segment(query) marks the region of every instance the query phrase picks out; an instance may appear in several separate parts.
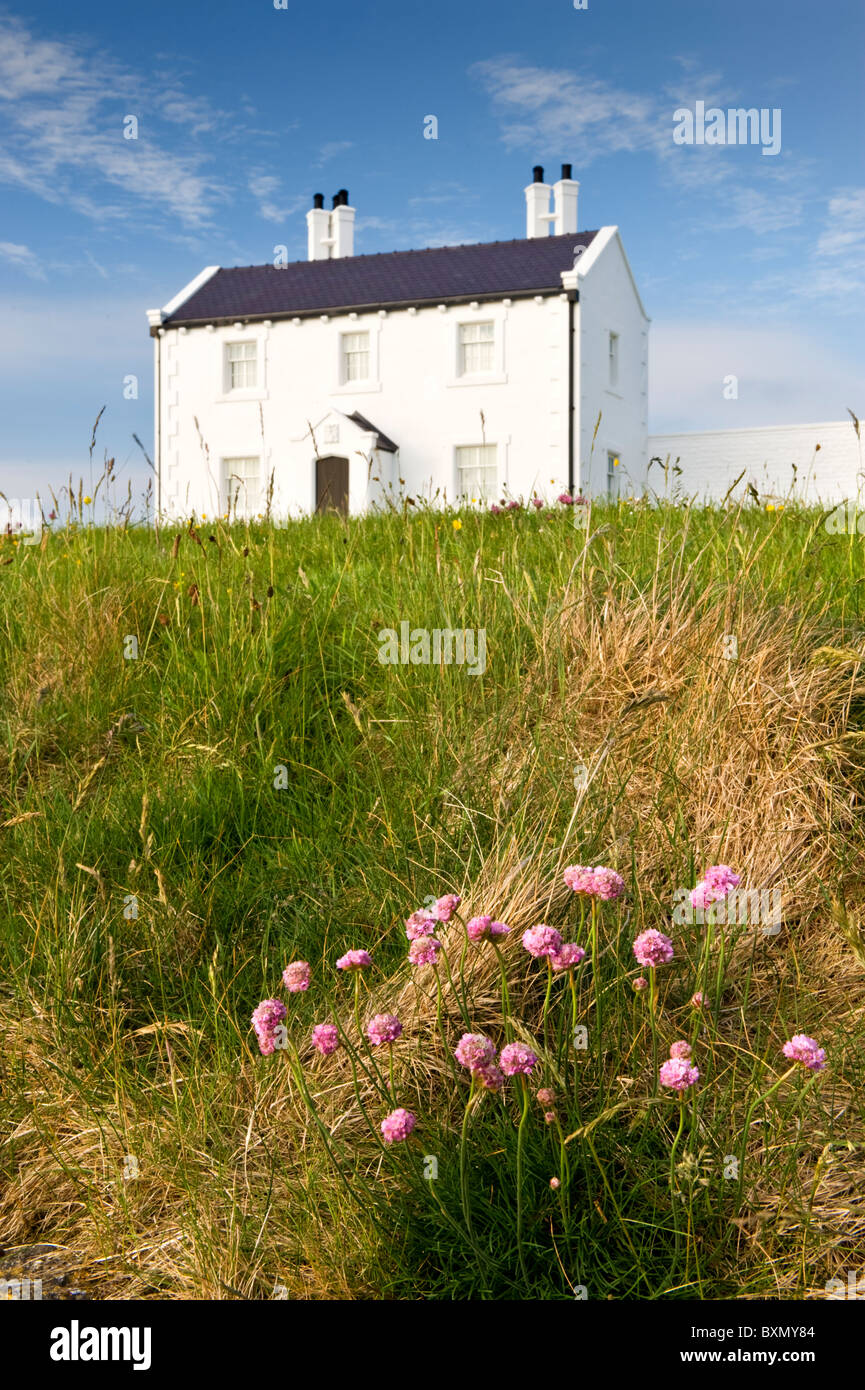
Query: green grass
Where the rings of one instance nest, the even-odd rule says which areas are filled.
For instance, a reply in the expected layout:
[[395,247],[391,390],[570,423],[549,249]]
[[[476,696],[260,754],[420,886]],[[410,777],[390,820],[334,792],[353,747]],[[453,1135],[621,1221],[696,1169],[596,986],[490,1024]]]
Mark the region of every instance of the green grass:
[[[862,903],[863,540],[827,534],[816,510],[594,505],[587,531],[569,515],[402,513],[178,530],[66,527],[31,547],[0,543],[0,962],[4,1105],[0,1241],[59,1240],[99,1270],[109,1296],[269,1297],[276,1282],[298,1297],[567,1298],[583,1283],[592,1298],[812,1296],[834,1272],[863,1266],[862,960],[836,925],[841,900],[855,922]],[[351,1014],[333,962],[349,946],[373,953],[376,1008],[406,989],[404,918],[428,896],[454,891],[521,930],[539,920],[575,926],[574,906],[560,891],[562,864],[612,863],[628,880],[628,917],[608,909],[596,982],[586,972],[578,1005],[591,1033],[587,1055],[562,1064],[569,1001],[554,999],[546,1075],[558,1068],[562,1133],[607,1116],[567,1145],[573,1178],[568,1219],[549,1183],[560,1154],[536,1104],[526,1131],[524,1251],[516,1249],[516,1101],[487,1096],[469,1124],[472,1239],[463,1215],[458,1167],[465,1079],[453,1077],[426,1005],[417,1004],[417,1057],[398,1044],[400,1096],[420,1117],[417,1137],[383,1155],[362,1121],[343,1055],[309,1072],[328,1147],[282,1055],[259,1057],[248,1017],[293,958],[312,962],[314,988],[289,1000],[293,1038],[327,1016],[326,990]],[[669,1175],[677,1102],[655,1098],[645,1000],[633,995],[630,940],[647,925],[670,931],[671,892],[720,858],[785,889],[785,931],[771,950],[754,932],[711,951],[712,1020],[701,1032],[687,1006],[702,955],[700,931],[674,930],[678,954],[662,983],[662,1038],[692,1037],[703,1076],[675,1157],[703,1153],[690,1201],[672,1200]],[[793,1077],[756,1113],[743,1211],[722,1172],[750,1100],[775,1077],[779,1044],[795,1030],[818,1036],[832,1063],[801,1098],[808,1076]],[[414,627],[486,630],[487,670],[380,663],[378,632],[406,620]],[[545,977],[514,943],[506,954],[517,1022],[536,1042]],[[495,970],[467,984],[470,1020],[502,1041]],[[465,1026],[448,991],[444,1022],[449,1050]],[[590,792],[575,801],[573,766],[593,767]],[[361,1071],[362,1093],[377,1124],[382,1098]],[[719,655],[728,633],[739,634],[737,671]],[[595,1037],[595,982],[603,992],[604,1038]],[[135,1155],[141,1176],[122,1181],[123,1155]],[[437,1157],[439,1178],[423,1178],[423,1155]]]

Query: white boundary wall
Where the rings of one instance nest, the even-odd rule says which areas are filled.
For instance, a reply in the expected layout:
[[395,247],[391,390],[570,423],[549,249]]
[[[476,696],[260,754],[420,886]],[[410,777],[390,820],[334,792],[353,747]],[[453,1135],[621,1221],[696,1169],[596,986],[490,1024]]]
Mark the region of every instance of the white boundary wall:
[[[745,474],[734,494],[737,498],[750,481],[762,496],[779,500],[792,495],[802,501],[828,503],[865,496],[865,421],[860,429],[862,440],[858,440],[851,420],[841,421],[814,424],[648,436],[649,458],[658,457],[665,463],[669,454],[668,488],[702,500],[720,500],[743,470]],[[649,488],[663,496],[665,488],[664,469],[656,463],[649,470]],[[672,467],[677,461],[682,474],[673,474]]]

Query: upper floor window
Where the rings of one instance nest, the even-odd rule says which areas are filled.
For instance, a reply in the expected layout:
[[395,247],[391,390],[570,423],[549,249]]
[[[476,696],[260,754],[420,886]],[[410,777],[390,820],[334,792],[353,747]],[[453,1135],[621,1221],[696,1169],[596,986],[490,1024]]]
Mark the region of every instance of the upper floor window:
[[255,341],[246,341],[226,344],[227,384],[228,390],[255,388],[257,384],[257,345]]
[[619,335],[611,332],[609,334],[609,384],[612,388],[618,385],[619,367]]
[[464,375],[492,371],[494,367],[494,323],[485,321],[459,324],[459,374]]
[[495,496],[497,489],[497,468],[496,445],[491,444],[457,447],[458,494],[473,502],[485,501]]
[[251,517],[257,515],[262,509],[261,460],[256,456],[223,458],[223,485],[225,501],[224,510],[232,517]]
[[370,364],[370,336],[368,331],[342,334],[342,378],[344,383],[368,380]]

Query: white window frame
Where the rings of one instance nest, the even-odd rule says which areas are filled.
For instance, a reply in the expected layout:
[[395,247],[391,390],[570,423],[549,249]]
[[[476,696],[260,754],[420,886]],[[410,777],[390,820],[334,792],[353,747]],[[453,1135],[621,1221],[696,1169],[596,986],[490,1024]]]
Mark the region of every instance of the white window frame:
[[[355,321],[342,318],[336,321],[330,321],[323,326],[326,331],[336,329],[331,350],[335,353],[334,368],[335,387],[329,394],[333,396],[348,396],[382,391],[380,375],[380,351],[382,320],[378,317]],[[356,333],[368,333],[368,378],[361,380],[345,381],[343,336]]]
[[[609,500],[617,500],[621,495],[621,483],[622,471],[621,456],[618,450],[607,449],[607,496]],[[610,486],[615,481],[615,490]]]
[[[224,346],[225,356],[225,391],[227,392],[258,390],[258,344],[254,338],[245,338],[226,342]],[[235,382],[235,367],[245,369],[238,372],[238,376],[252,376],[252,380],[240,380]]]
[[617,390],[619,385],[620,369],[620,334],[609,330],[608,337],[608,387],[612,390]]
[[[368,384],[371,379],[372,357],[372,349],[371,334],[368,328],[352,328],[348,330],[344,329],[340,331],[340,385],[353,386],[357,383],[363,385]],[[366,357],[366,371],[363,375],[349,376],[349,356]],[[347,348],[347,340],[352,338],[359,338],[367,340],[365,348]]]
[[[444,384],[448,387],[468,388],[507,383],[508,377],[505,368],[506,329],[510,306],[504,303],[479,303],[476,308],[467,307],[456,310],[452,316],[448,314],[450,341],[450,375]],[[466,324],[493,323],[493,367],[490,371],[463,372],[461,330]]]
[[[245,519],[252,519],[265,510],[264,461],[260,453],[256,454],[223,456],[220,460],[220,479],[221,485],[220,512],[223,516],[228,511],[232,518]],[[257,463],[257,494],[251,505],[248,492],[243,485],[244,479],[234,472],[239,464]]]
[[[469,444],[462,444],[455,447],[454,456],[455,496],[458,502],[463,501],[480,505],[496,500],[497,495],[502,491],[503,484],[499,445],[494,441],[482,441]],[[476,471],[494,469],[494,475],[492,487],[488,489],[466,489],[463,485],[463,473],[470,470]],[[491,461],[482,462],[480,456],[476,462],[465,464],[461,462],[461,455],[467,450],[491,451]],[[472,496],[475,491],[480,495]]]
[[[475,318],[460,321],[457,326],[458,351],[457,374],[461,377],[488,375],[495,370],[496,326],[494,318]],[[476,355],[487,357],[488,361],[482,366],[468,367],[467,358],[475,355],[474,349],[489,349]],[[481,334],[482,329],[491,331]]]
[[[221,385],[221,392],[215,396],[215,404],[236,403],[242,401],[262,401],[268,399],[267,380],[267,351],[270,322],[266,324],[256,325],[254,329],[243,327],[229,327],[221,332],[217,330],[212,333],[213,346],[210,350],[216,354],[214,365],[215,378]],[[256,385],[251,387],[231,387],[231,367],[228,348],[240,343],[255,345]]]

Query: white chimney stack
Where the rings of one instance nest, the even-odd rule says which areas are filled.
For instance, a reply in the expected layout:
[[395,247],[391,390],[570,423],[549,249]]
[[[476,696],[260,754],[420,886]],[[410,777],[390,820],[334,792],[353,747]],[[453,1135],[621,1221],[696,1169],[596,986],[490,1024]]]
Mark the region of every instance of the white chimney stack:
[[331,235],[333,239],[332,256],[337,258],[350,257],[354,255],[354,226],[356,210],[348,205],[348,190],[342,189],[335,197],[333,210],[331,214]]
[[551,189],[550,185],[544,183],[544,170],[540,165],[533,168],[533,182],[525,188],[527,219],[527,238],[548,236],[551,217],[549,210]]
[[351,257],[354,253],[354,223],[356,210],[348,205],[348,191],[342,188],[333,198],[332,212],[325,210],[323,204],[323,194],[314,194],[314,207],[306,214],[308,230],[308,260]]
[[554,235],[575,234],[578,230],[577,216],[579,183],[571,178],[571,164],[562,164],[561,169],[561,178],[553,185],[554,203]]

